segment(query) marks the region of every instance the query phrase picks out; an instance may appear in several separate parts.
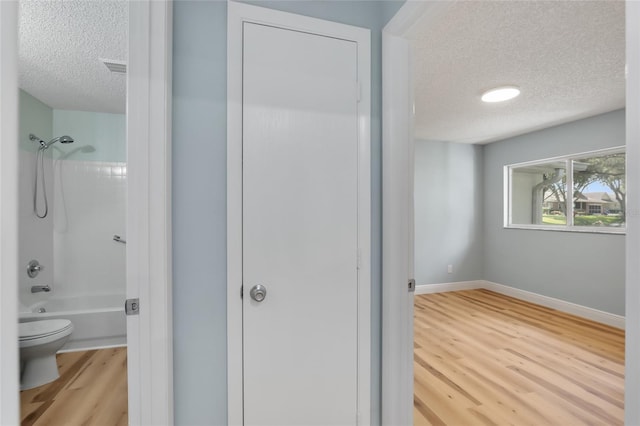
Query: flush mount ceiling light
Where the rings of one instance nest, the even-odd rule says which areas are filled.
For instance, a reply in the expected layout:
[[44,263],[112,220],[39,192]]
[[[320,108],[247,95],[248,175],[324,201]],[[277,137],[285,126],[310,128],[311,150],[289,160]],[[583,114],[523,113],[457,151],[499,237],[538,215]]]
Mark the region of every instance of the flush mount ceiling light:
[[484,102],[491,103],[507,101],[516,97],[520,94],[520,89],[515,86],[503,86],[488,90],[482,94],[481,99]]

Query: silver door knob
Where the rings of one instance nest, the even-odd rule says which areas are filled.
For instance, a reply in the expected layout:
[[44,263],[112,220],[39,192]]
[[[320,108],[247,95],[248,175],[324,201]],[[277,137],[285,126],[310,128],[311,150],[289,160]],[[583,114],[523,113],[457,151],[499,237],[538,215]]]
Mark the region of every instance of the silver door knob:
[[253,286],[250,291],[250,294],[251,298],[257,302],[261,302],[265,299],[267,291],[266,289],[267,288],[262,285],[258,284],[258,285]]

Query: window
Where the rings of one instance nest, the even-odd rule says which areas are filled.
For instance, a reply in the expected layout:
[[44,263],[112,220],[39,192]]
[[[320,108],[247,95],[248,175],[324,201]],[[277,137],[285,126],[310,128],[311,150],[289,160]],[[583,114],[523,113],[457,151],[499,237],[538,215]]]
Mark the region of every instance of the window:
[[616,148],[538,161],[505,166],[505,227],[620,233],[624,232],[626,191],[625,158],[624,148]]
[[602,210],[600,205],[588,205],[588,211],[589,215],[600,214],[602,213]]

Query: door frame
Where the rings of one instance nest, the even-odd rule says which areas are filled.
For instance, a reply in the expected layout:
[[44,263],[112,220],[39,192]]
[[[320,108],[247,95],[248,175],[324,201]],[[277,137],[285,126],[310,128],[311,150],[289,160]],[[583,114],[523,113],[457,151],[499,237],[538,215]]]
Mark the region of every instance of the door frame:
[[[127,78],[127,140],[137,141],[128,144],[127,281],[139,285],[136,293],[127,288],[127,297],[139,297],[142,302],[139,317],[129,317],[127,328],[129,343],[128,354],[129,424],[173,424],[171,265],[171,93],[172,5],[170,1],[131,1],[129,13],[129,58]],[[17,310],[18,263],[17,206],[17,143],[0,143],[0,232],[2,236],[0,247],[0,279],[2,284],[0,300],[0,424],[18,424],[20,419],[18,363]],[[18,140],[18,1],[0,2],[0,136],[3,141]]]
[[358,113],[358,241],[361,258],[358,281],[358,365],[357,402],[358,424],[369,424],[371,417],[371,237],[370,111],[371,63],[370,30],[230,1],[228,5],[227,94],[227,351],[228,425],[243,425],[243,380],[242,301],[240,294],[242,283],[242,76],[243,22],[250,22],[343,39],[358,43],[358,54],[360,94]]
[[[18,149],[18,116],[19,112],[18,95],[18,1],[5,1],[0,3],[0,142],[0,197],[0,373],[0,424],[6,425],[20,424],[18,330],[17,324],[18,312]],[[16,143],[7,143],[3,141],[16,141]]]
[[146,0],[129,2],[129,48],[127,74],[127,141],[136,141],[127,143],[127,298],[140,298],[139,316],[128,316],[127,321],[128,394],[129,402],[129,421],[129,425],[172,424],[174,420],[173,409],[172,246],[171,231],[171,159],[173,4],[171,0]]
[[[409,229],[403,222],[407,220],[407,209],[413,209],[412,196],[409,192],[411,176],[407,173],[413,162],[412,137],[410,133],[412,118],[411,83],[412,75],[410,45],[405,35],[424,14],[436,22],[448,6],[448,2],[429,2],[407,1],[383,30],[383,289],[382,425],[413,424],[413,371],[402,364],[413,358],[413,306],[409,303],[405,286],[409,277],[408,251],[412,250]],[[640,263],[636,262],[640,255],[640,198],[631,196],[628,200],[628,212],[626,238],[626,295],[625,424],[640,424],[640,406],[636,403],[640,397],[640,338]],[[627,192],[632,195],[640,192],[640,133],[640,64],[640,3],[626,1],[626,60],[627,64],[626,123]]]
[[404,35],[424,14],[430,13],[435,17],[449,6],[448,2],[407,1],[382,30],[382,198],[383,202],[382,223],[382,387],[381,417],[383,425],[413,425],[413,292],[408,289],[409,280],[413,278],[413,171],[413,93],[412,54],[409,41]]
[[[640,331],[640,264],[637,260],[640,256],[640,197],[629,196],[627,209],[629,213],[627,219],[626,245],[625,314],[625,424],[632,425],[640,424],[640,406],[636,403],[640,398]],[[640,112],[640,3],[627,0],[625,13],[626,25],[626,52],[627,74],[626,99],[626,152],[627,194],[640,194],[640,123],[638,119]]]

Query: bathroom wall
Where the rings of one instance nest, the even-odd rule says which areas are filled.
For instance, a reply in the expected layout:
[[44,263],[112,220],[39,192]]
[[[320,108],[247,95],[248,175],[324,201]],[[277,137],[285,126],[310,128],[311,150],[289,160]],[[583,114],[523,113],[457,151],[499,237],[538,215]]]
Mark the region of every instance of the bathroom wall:
[[80,153],[71,155],[66,159],[73,160],[112,162],[121,163],[126,162],[126,118],[124,114],[101,113],[97,112],[61,110],[55,109],[53,113],[53,131],[56,136],[67,134],[75,138],[75,143],[68,145],[57,145],[56,155],[58,159],[64,153],[68,153],[80,147],[92,146],[93,150],[85,149]]
[[124,295],[126,287],[125,245],[113,241],[113,235],[119,235],[126,240],[126,124],[125,115],[78,111],[53,110],[53,135],[69,135],[76,141],[71,144],[57,144],[53,146],[54,201],[56,206],[53,222],[54,273],[55,297],[115,294]]
[[[29,140],[29,134],[32,133],[47,141],[51,139],[53,132],[52,128],[53,110],[49,107],[24,91],[20,90],[19,97],[20,106],[19,125],[19,173],[18,182],[20,195],[18,208],[19,218],[19,300],[22,305],[28,306],[47,297],[46,293],[30,294],[31,285],[44,285],[53,283],[53,214],[43,219],[36,218],[33,212],[33,195],[35,176],[35,154],[38,147],[37,143]],[[47,186],[47,193],[51,195],[53,188],[53,178],[50,153],[46,153],[44,173]],[[37,259],[45,269],[35,278],[28,278],[26,271],[26,264],[33,259]],[[53,211],[53,197],[49,197],[49,210]]]

